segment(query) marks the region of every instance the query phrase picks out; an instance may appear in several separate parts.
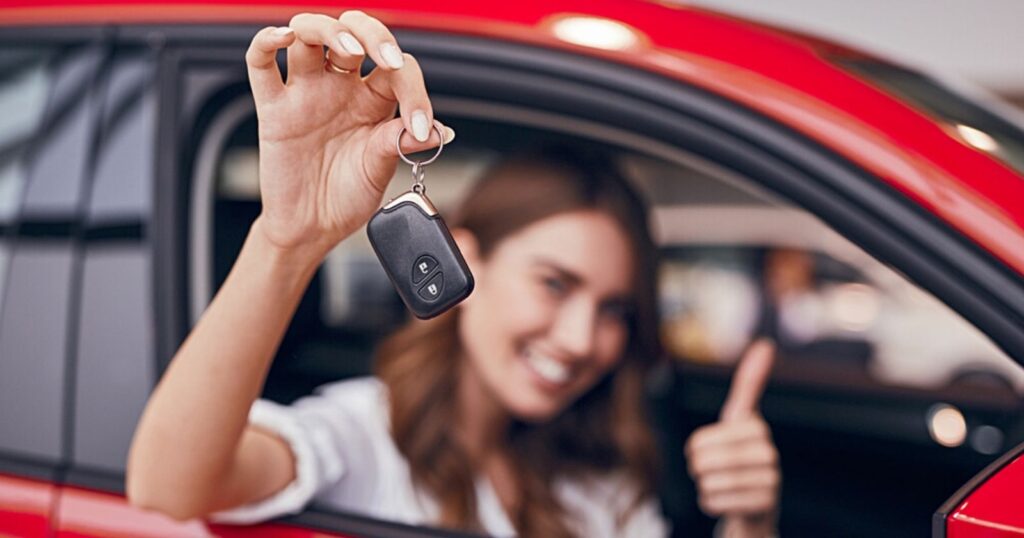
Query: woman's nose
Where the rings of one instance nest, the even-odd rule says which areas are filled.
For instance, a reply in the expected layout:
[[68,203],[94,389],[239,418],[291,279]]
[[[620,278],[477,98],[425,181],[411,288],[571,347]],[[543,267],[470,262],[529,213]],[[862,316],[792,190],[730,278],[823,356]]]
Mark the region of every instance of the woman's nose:
[[590,307],[582,302],[566,304],[561,310],[553,328],[553,339],[563,352],[569,354],[575,359],[585,358],[593,352],[595,337],[595,326],[597,309]]

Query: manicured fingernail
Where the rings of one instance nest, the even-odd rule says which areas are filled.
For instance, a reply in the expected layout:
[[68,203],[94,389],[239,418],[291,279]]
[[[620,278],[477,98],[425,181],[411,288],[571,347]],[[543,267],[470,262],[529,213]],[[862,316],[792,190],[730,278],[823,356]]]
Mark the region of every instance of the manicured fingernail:
[[289,27],[279,27],[272,31],[272,34],[279,37],[282,37],[290,35],[295,31]]
[[362,55],[366,53],[360,43],[354,38],[354,36],[346,32],[342,32],[337,35],[337,39],[343,49],[350,54],[355,55]]
[[430,133],[428,120],[426,114],[422,111],[414,111],[411,122],[414,137],[421,142],[425,142],[429,137]]
[[400,69],[404,64],[404,59],[402,54],[398,47],[391,43],[386,43],[380,46],[380,52],[387,65],[393,69]]
[[446,144],[450,143],[455,137],[455,132],[452,128],[445,126],[444,129],[445,133],[444,142]]

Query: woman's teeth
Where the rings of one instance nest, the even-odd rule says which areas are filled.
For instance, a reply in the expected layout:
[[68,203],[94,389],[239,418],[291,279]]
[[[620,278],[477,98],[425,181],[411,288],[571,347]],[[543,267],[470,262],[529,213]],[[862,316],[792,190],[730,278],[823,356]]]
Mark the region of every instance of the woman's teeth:
[[570,368],[556,360],[544,355],[533,352],[529,348],[526,352],[526,360],[530,367],[543,379],[551,383],[560,384],[567,382],[570,377]]

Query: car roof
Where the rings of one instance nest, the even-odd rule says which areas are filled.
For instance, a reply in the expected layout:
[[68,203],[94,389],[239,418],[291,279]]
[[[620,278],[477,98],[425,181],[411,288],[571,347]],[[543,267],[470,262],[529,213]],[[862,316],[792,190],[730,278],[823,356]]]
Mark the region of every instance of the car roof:
[[[916,108],[838,64],[843,61],[882,61],[827,40],[680,4],[614,0],[531,0],[515,2],[415,2],[407,0],[367,0],[348,3],[222,0],[215,5],[181,1],[145,2],[127,0],[87,1],[11,0],[0,7],[0,25],[193,24],[283,24],[297,11],[339,13],[346,9],[363,9],[397,29],[429,30],[504,40],[570,51],[634,67],[697,86],[744,105],[814,139],[887,182],[1024,275],[1024,176],[1008,165],[951,134],[951,125]],[[575,44],[555,35],[556,23],[572,17],[614,20],[638,39],[622,51]]]

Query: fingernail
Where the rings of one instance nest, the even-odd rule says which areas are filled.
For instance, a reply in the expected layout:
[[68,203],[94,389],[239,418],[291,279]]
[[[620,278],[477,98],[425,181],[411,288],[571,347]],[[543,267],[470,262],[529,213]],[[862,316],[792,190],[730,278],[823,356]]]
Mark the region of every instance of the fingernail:
[[455,132],[452,128],[445,126],[444,129],[445,133],[444,142],[446,144],[450,143],[455,137]]
[[380,52],[387,65],[393,69],[400,69],[404,64],[404,58],[399,48],[395,45],[391,43],[386,43],[380,46]]
[[346,32],[342,32],[337,35],[337,40],[345,51],[353,55],[362,55],[366,53],[360,43],[354,38],[354,36]]
[[423,111],[417,111],[413,113],[411,122],[414,136],[419,142],[426,142],[430,134],[428,121],[426,115]]
[[273,35],[280,37],[291,35],[295,31],[289,27],[279,27],[272,31]]

